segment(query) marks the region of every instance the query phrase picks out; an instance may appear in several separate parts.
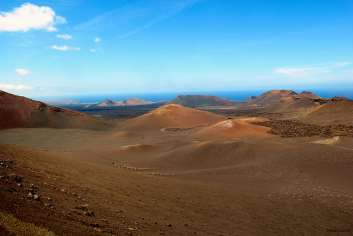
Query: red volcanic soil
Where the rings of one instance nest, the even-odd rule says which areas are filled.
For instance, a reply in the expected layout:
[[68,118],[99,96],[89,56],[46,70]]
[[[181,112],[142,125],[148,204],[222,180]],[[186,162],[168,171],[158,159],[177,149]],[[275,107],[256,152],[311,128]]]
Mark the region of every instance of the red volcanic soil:
[[209,112],[188,108],[180,105],[174,104],[168,104],[139,117],[129,120],[125,123],[125,127],[129,129],[140,130],[149,130],[167,128],[191,128],[195,127],[208,125],[213,124],[220,121],[224,119],[223,117]]
[[254,104],[258,106],[268,106],[276,104],[282,102],[291,101],[295,99],[295,96],[299,95],[295,92],[291,90],[272,90],[270,91],[265,93],[260,96],[256,97],[250,101],[249,100],[249,104]]
[[311,92],[305,91],[299,94],[291,90],[272,90],[265,93],[260,96],[254,98],[248,102],[242,105],[242,109],[262,109],[266,112],[270,114],[279,114],[282,118],[291,119],[296,118],[300,118],[304,116],[311,111],[316,108],[322,103],[329,102],[325,99],[322,99],[318,96]]
[[270,130],[269,128],[251,123],[257,121],[262,120],[260,119],[245,118],[241,119],[231,120],[222,121],[208,127],[202,129],[196,133],[196,137],[200,137],[206,139],[228,139],[244,137],[262,138],[270,136],[269,132]]
[[313,100],[321,99],[320,97],[311,92],[305,91],[299,94],[291,90],[272,90],[270,91],[265,93],[260,96],[255,98],[248,102],[249,105],[255,105],[259,107],[269,107],[274,108],[274,107],[278,108],[278,106],[283,106],[289,105],[294,106],[298,106],[303,107],[301,106],[315,105],[315,101]]
[[310,123],[323,124],[347,124],[352,125],[353,123],[353,101],[349,100],[338,100],[336,101],[334,100],[332,101],[319,106],[303,118],[302,121]]
[[103,128],[105,124],[91,117],[81,113],[69,110],[49,106],[44,103],[36,101],[23,97],[14,95],[1,91],[0,92],[0,129],[16,128],[23,127],[40,127],[63,128]]
[[296,96],[299,98],[303,98],[316,99],[320,99],[320,97],[313,93],[309,91],[304,91]]

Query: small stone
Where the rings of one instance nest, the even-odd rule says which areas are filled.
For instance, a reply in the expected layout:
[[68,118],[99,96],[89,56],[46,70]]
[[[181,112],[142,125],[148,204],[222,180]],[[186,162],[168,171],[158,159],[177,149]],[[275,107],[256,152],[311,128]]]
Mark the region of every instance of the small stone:
[[90,226],[95,228],[99,228],[101,226],[97,223],[91,223]]
[[96,214],[92,211],[86,211],[85,210],[84,215],[91,217],[94,217],[95,215]]
[[11,174],[8,176],[11,181],[15,181],[17,183],[21,183],[23,179],[23,177],[21,176],[19,176],[15,174]]
[[33,197],[34,200],[39,201],[40,200],[40,196],[38,194],[34,194]]
[[88,206],[90,205],[86,204],[82,204],[84,205],[81,205],[74,208],[84,211],[88,211]]

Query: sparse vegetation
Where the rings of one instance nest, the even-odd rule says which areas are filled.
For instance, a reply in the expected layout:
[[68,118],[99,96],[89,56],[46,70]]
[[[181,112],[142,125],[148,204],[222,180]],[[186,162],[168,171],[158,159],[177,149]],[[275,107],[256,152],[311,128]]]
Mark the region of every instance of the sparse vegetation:
[[22,236],[55,236],[55,234],[46,229],[37,226],[33,224],[24,222],[18,219],[12,215],[1,212],[0,213],[0,225],[2,226],[11,234]]

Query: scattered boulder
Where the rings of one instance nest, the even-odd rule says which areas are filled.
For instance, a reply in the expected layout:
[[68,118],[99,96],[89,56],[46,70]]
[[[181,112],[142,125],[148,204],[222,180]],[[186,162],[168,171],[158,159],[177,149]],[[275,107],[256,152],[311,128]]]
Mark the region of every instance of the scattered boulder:
[[344,136],[353,137],[353,126],[347,125],[338,124],[334,125],[326,125],[326,126],[311,124],[304,123],[294,120],[269,120],[271,121],[257,122],[255,124],[266,126],[271,128],[270,133],[284,137],[311,137],[315,136],[328,137]]
[[95,217],[95,213],[92,211],[87,210],[89,211],[84,211],[84,215],[88,216],[89,217]]
[[89,204],[88,206],[88,204],[84,204],[76,207],[74,208],[81,211],[83,211],[83,215],[90,217],[95,217],[95,213],[92,211],[88,209]]
[[44,206],[52,209],[53,207],[54,209],[54,205],[50,203],[44,203]]
[[38,193],[38,187],[34,186],[34,184],[30,184],[30,187],[28,189],[28,193],[27,197],[32,200],[39,201],[40,201],[40,197],[41,198],[39,194]]
[[86,204],[85,204],[75,207],[76,209],[84,211],[88,211],[88,206],[90,205]]
[[10,160],[0,160],[0,168],[4,168],[6,169],[11,168],[14,163],[14,161]]
[[95,228],[99,228],[101,226],[97,223],[90,223],[90,226]]
[[40,200],[40,196],[38,194],[34,194],[33,196],[33,200],[39,201]]
[[22,183],[23,179],[23,177],[15,174],[13,173],[9,175],[8,176],[9,181],[13,181],[17,183]]

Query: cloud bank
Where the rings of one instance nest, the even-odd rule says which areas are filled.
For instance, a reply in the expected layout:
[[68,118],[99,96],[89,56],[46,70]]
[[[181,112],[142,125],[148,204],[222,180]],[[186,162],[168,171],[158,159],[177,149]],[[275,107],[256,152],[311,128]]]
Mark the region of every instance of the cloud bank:
[[80,51],[80,48],[76,47],[73,47],[65,45],[53,45],[52,44],[51,49],[58,51],[66,52],[69,51]]
[[339,69],[341,69],[347,67],[351,65],[351,62],[337,62],[335,63],[325,64],[313,66],[299,67],[283,67],[275,68],[274,71],[275,74],[288,77],[297,77],[299,78],[325,74],[333,72]]
[[72,38],[72,36],[68,34],[58,34],[56,37],[60,39],[67,40],[71,40]]
[[96,43],[100,43],[101,42],[101,38],[97,37],[94,39],[95,44]]
[[51,32],[57,30],[56,25],[66,23],[66,19],[64,17],[56,15],[55,11],[51,8],[46,6],[38,6],[30,3],[26,3],[10,12],[0,12],[0,32],[26,32],[32,30],[43,30]]
[[11,91],[21,91],[32,90],[32,87],[26,85],[20,84],[1,84],[0,82],[0,90]]
[[25,77],[29,75],[31,72],[27,69],[22,68],[18,68],[15,70],[17,75],[21,77]]

